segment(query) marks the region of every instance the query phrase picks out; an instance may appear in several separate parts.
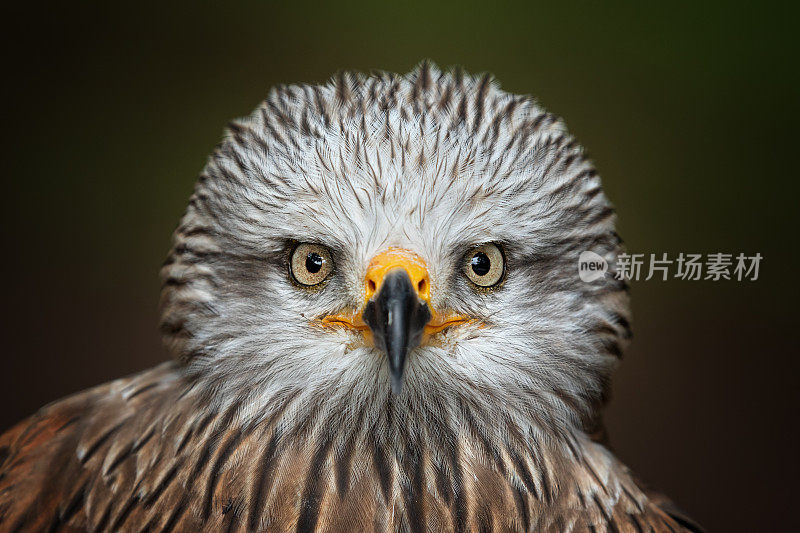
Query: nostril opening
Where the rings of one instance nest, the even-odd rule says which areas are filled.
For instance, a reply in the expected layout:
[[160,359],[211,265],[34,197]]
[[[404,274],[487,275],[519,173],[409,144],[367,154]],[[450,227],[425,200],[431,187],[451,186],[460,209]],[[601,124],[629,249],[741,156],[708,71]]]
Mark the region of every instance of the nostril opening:
[[374,281],[375,280],[370,279],[369,281],[368,279],[368,289],[370,292],[374,292],[376,289],[376,285]]
[[422,294],[426,291],[427,285],[427,281],[424,279],[418,283],[418,293]]

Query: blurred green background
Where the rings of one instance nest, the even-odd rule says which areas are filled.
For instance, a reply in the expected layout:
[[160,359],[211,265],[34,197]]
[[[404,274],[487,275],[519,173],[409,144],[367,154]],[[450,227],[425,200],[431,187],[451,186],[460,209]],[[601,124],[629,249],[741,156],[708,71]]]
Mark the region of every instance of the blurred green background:
[[3,429],[61,396],[155,364],[166,357],[156,332],[159,269],[196,177],[229,119],[249,113],[275,83],[322,82],[340,68],[407,71],[422,59],[494,73],[506,91],[535,94],[546,108],[562,116],[595,161],[620,218],[619,230],[631,252],[760,252],[764,257],[759,281],[752,282],[649,281],[632,284],[635,338],[616,377],[615,394],[607,415],[612,445],[622,459],[712,531],[774,531],[787,529],[797,502],[797,277],[796,273],[798,97],[796,17],[779,5],[756,4],[486,3],[347,3],[313,6],[200,2],[194,3],[96,5],[65,3],[47,8],[5,7],[3,110],[3,244],[4,304],[0,425]]

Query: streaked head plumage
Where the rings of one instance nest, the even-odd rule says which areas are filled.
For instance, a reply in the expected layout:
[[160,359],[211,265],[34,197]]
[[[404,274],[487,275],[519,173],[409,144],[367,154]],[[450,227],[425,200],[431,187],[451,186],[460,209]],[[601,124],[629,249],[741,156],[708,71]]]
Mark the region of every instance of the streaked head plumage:
[[[465,409],[483,421],[495,417],[530,420],[541,431],[592,426],[629,327],[626,286],[609,276],[590,284],[580,281],[576,270],[578,254],[589,249],[613,261],[621,245],[613,227],[614,217],[594,169],[558,118],[544,111],[532,98],[502,92],[490,76],[470,76],[458,70],[444,72],[425,62],[408,75],[340,73],[327,84],[278,86],[251,116],[234,122],[206,165],[176,234],[174,248],[163,270],[162,326],[169,346],[187,363],[216,402],[242,401],[242,418],[256,419],[267,414],[276,397],[292,393],[304,397],[303,408],[351,416],[363,408],[375,420],[387,409],[412,418],[459,416]],[[407,250],[423,260],[429,272],[430,307],[474,318],[434,333],[408,356],[402,393],[392,396],[387,359],[358,330],[320,326],[320,318],[364,306],[364,280],[372,258],[390,249]],[[299,242],[319,245],[330,252],[331,274],[319,285],[298,284],[290,272],[290,254]],[[464,275],[465,254],[486,243],[496,245],[503,253],[505,272],[495,287],[483,288]]]

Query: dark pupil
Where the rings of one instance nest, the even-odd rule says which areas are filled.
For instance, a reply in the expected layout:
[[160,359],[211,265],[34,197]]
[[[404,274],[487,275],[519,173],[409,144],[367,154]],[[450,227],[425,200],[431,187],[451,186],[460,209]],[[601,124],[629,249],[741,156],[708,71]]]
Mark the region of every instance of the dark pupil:
[[324,263],[324,259],[318,254],[314,252],[312,252],[307,255],[305,265],[308,272],[313,274],[320,271]]
[[471,267],[474,273],[479,276],[484,276],[489,272],[491,264],[490,260],[486,254],[482,252],[478,252],[471,258]]

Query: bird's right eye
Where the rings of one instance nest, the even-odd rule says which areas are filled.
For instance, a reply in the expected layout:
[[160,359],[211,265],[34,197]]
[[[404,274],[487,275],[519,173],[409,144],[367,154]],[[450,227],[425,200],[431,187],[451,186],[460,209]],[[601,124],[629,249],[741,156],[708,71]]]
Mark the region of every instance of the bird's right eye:
[[291,253],[290,264],[290,269],[293,279],[299,284],[305,286],[313,286],[318,285],[327,279],[333,270],[333,263],[330,251],[326,247],[319,244],[309,243],[301,243],[296,246]]

